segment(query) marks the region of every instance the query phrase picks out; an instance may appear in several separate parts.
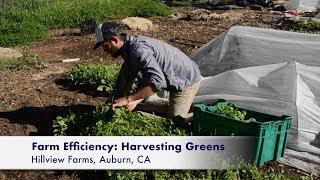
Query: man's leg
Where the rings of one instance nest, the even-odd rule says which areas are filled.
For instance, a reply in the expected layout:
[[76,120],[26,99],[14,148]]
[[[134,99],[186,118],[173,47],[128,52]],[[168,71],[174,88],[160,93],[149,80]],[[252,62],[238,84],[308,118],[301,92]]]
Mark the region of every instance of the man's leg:
[[184,118],[188,118],[188,116],[187,116],[190,109],[191,105],[198,90],[200,85],[200,82],[198,82],[189,87],[185,90],[186,91],[170,93],[169,106],[169,111],[168,116],[172,118],[175,117],[180,116]]

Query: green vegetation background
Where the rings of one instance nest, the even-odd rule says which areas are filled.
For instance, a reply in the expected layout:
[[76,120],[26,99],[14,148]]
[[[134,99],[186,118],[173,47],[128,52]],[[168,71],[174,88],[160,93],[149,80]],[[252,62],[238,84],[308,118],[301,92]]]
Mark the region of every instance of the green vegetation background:
[[171,9],[165,5],[153,0],[11,0],[0,6],[0,46],[7,47],[19,45],[26,45],[47,35],[48,30],[62,28],[74,28],[78,27],[80,22],[87,20],[94,19],[99,22],[133,16],[145,17],[158,16],[167,16],[171,13]]

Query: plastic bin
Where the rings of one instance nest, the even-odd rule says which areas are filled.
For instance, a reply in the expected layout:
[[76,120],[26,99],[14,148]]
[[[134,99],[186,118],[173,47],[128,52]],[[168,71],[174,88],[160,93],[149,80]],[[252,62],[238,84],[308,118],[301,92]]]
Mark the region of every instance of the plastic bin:
[[255,160],[254,158],[253,163],[259,165],[263,165],[265,162],[278,159],[284,155],[284,151],[286,147],[287,139],[290,129],[291,129],[292,119],[290,116],[275,116],[239,108],[237,109],[241,110],[245,110],[247,113],[245,119],[255,118],[257,122],[251,122],[247,123],[225,116],[220,115],[215,112],[219,106],[226,106],[229,104],[226,102],[220,102],[213,106],[209,106],[202,104],[198,104],[193,106],[194,110],[194,127],[197,133],[204,135],[205,134],[224,136],[228,136],[232,135],[239,136],[254,136],[257,138]]

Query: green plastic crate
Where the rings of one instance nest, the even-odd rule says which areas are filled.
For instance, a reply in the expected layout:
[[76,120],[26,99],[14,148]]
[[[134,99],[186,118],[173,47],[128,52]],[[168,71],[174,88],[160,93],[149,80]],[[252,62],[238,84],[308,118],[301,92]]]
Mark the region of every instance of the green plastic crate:
[[244,119],[255,118],[257,122],[251,122],[247,123],[225,116],[220,115],[215,113],[219,106],[226,106],[229,104],[226,102],[221,102],[212,106],[208,106],[204,104],[198,104],[193,106],[194,110],[194,127],[197,133],[201,135],[211,135],[228,136],[232,135],[237,136],[254,136],[257,138],[257,142],[255,158],[253,161],[254,164],[261,165],[268,161],[280,159],[278,158],[283,157],[288,135],[291,128],[292,120],[291,116],[275,116],[262,113],[239,108],[237,109],[247,111],[246,118]]

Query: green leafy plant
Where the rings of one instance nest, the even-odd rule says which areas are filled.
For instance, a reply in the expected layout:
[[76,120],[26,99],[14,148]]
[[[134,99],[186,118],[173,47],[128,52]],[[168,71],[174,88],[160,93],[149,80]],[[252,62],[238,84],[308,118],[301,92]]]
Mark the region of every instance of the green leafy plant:
[[111,120],[106,120],[106,114],[110,107],[108,106],[104,106],[95,112],[95,117],[98,121],[93,125],[92,129],[95,135],[104,136],[161,136],[182,135],[186,135],[185,131],[177,128],[174,128],[172,120],[159,117],[153,117],[145,116],[139,113],[135,112],[127,112],[127,110],[123,108],[116,109],[114,114]]
[[67,79],[71,81],[74,85],[87,86],[89,87],[87,88],[93,88],[99,91],[110,93],[112,90],[115,84],[120,68],[120,66],[116,64],[106,64],[102,63],[100,64],[84,63],[86,64],[81,64],[76,67],[72,69],[68,72]]
[[[115,85],[120,69],[120,65],[116,64],[112,64],[102,63],[98,64],[88,63],[83,63],[85,64],[81,64],[74,68],[69,71],[67,75],[67,79],[71,82],[73,86],[78,86],[85,89],[90,90],[90,92],[92,92],[91,90],[94,89],[94,91],[101,92],[109,94],[111,93]],[[136,78],[131,87],[131,91],[134,91],[138,86],[138,81]]]
[[69,130],[70,126],[71,123],[72,125],[75,121],[74,122],[75,116],[75,114],[71,114],[67,117],[62,117],[60,116],[56,118],[56,119],[53,123],[53,130],[54,128],[53,132],[55,136],[62,136],[66,135],[68,130]]
[[215,112],[221,115],[227,116],[233,118],[237,120],[244,120],[246,113],[246,111],[240,111],[236,109],[238,108],[233,105],[230,105],[226,106],[222,106],[218,107],[217,111]]
[[81,116],[77,116],[73,113],[70,113],[68,116],[64,117],[58,116],[53,122],[53,132],[55,136],[63,136],[70,135],[68,136],[77,135],[90,135],[89,131],[89,127],[92,122],[88,119]]
[[217,110],[216,111],[217,114],[233,118],[234,119],[245,122],[248,122],[257,121],[253,118],[251,118],[247,120],[245,119],[247,114],[248,113],[244,110],[240,110],[233,104],[225,106],[219,106]]
[[111,136],[157,136],[186,135],[186,132],[184,130],[174,127],[172,120],[159,117],[153,117],[145,116],[137,112],[128,112],[125,108],[120,108],[116,109],[114,115],[108,120],[108,113],[111,107],[107,105],[106,106],[98,107],[93,113],[93,119],[86,119],[81,116],[76,116],[72,113],[66,117],[57,117],[53,124],[54,130],[54,135],[58,136],[75,134],[84,135]]

